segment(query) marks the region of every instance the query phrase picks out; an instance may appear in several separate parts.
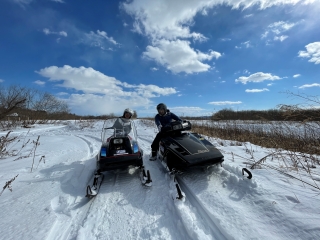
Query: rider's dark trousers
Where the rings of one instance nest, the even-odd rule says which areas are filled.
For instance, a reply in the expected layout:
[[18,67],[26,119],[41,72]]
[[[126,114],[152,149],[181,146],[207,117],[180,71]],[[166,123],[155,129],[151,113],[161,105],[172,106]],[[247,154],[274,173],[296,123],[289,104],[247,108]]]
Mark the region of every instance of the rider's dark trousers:
[[153,151],[157,151],[159,147],[159,143],[161,139],[162,138],[167,134],[160,132],[156,135],[156,136],[154,140],[151,145],[152,152]]

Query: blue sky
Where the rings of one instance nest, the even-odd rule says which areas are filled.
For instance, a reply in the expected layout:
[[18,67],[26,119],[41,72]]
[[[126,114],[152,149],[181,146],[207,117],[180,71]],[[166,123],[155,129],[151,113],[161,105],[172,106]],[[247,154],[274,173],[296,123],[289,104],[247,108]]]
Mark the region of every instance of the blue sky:
[[209,115],[224,108],[231,108],[235,110],[262,110],[276,108],[278,104],[293,104],[302,102],[285,93],[290,92],[318,96],[320,91],[320,0],[154,0],[111,1],[99,0],[1,0],[0,5],[0,81],[3,86],[17,84],[45,91],[67,101],[72,112],[80,115],[121,114],[126,107],[134,109],[140,117],[156,115],[155,105],[163,101],[173,113],[183,116],[196,116]]

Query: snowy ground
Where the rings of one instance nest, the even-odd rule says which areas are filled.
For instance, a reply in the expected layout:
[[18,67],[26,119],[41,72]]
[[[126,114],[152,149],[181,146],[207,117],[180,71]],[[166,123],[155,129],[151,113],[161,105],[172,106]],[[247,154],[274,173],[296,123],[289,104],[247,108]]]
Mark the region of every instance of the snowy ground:
[[[0,159],[0,183],[3,187],[7,181],[18,175],[11,185],[13,192],[5,189],[0,197],[0,239],[39,239],[43,240],[84,239],[180,239],[282,239],[320,239],[320,191],[312,187],[269,168],[251,170],[254,177],[250,180],[243,176],[241,170],[254,160],[258,160],[269,154],[271,150],[249,144],[240,146],[231,146],[224,140],[224,146],[220,146],[221,141],[216,139],[209,140],[225,154],[225,163],[221,166],[215,166],[205,170],[199,170],[179,176],[180,184],[187,196],[185,202],[173,200],[170,185],[170,177],[158,162],[149,162],[150,145],[156,133],[155,128],[145,125],[139,120],[135,120],[139,137],[139,144],[145,154],[144,159],[145,167],[150,170],[154,185],[149,188],[141,185],[137,171],[106,173],[99,195],[91,200],[85,198],[85,188],[95,168],[95,157],[100,147],[100,135],[103,122],[97,122],[93,128],[81,129],[74,122],[67,125],[38,125],[31,129],[26,138],[24,137],[29,129],[19,129],[11,133],[20,135],[21,141],[12,147],[17,149],[29,139],[31,140],[18,156],[26,156],[34,145],[31,141],[40,136],[40,145],[37,147],[33,172],[31,170],[33,155],[17,160],[17,156]],[[314,179],[313,183],[301,170],[297,173],[293,171],[287,172],[303,179],[313,185],[320,184],[319,165],[312,173]],[[279,167],[279,161],[267,161],[269,165]],[[44,154],[45,162],[39,160]],[[1,137],[7,132],[0,132]]]

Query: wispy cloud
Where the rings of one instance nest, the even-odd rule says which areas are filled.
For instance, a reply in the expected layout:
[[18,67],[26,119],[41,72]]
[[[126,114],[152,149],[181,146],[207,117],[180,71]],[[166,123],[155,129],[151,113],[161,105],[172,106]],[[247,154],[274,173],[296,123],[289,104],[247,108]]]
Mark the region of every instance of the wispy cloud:
[[274,41],[278,41],[282,42],[288,38],[289,36],[282,34],[285,32],[289,30],[298,24],[299,23],[294,23],[279,21],[280,22],[275,22],[271,24],[267,27],[267,29],[261,36],[262,39],[267,38],[268,36],[272,37],[266,41],[269,42],[273,38]]
[[235,82],[239,82],[243,84],[247,84],[249,82],[253,82],[257,83],[258,82],[269,81],[273,81],[283,79],[275,75],[273,75],[269,73],[257,72],[247,77],[243,76],[235,80]]
[[252,93],[262,92],[269,91],[269,89],[265,88],[261,89],[246,89],[245,92]]
[[240,46],[235,46],[236,49],[242,49],[244,47],[245,48],[249,48],[253,46],[251,45],[250,41],[245,41],[247,42],[242,42]]
[[254,16],[254,14],[248,14],[243,16],[245,17],[243,18],[248,18]]
[[215,101],[213,102],[209,102],[208,104],[220,106],[223,105],[229,105],[238,104],[242,104],[242,102],[240,101],[234,101],[236,102],[232,101]]
[[275,41],[279,41],[282,42],[289,37],[285,35],[281,35],[283,36],[275,36],[274,39]]
[[108,46],[111,44],[113,46],[119,46],[121,45],[112,38],[114,37],[109,37],[105,31],[102,31],[98,30],[95,32],[91,31],[88,33],[86,33],[82,34],[81,43],[91,46],[98,47],[104,50],[114,50]]
[[44,28],[43,31],[45,34],[46,35],[53,35],[51,34],[55,35],[59,35],[65,37],[67,37],[67,32],[63,31],[58,32],[52,31],[51,32],[48,28]]
[[2,79],[0,79],[0,83],[3,82],[5,81]]
[[314,83],[312,84],[306,84],[299,87],[299,89],[309,88],[316,87],[320,87],[320,84],[318,83]]
[[13,2],[18,4],[23,7],[24,6],[29,4],[34,0],[12,0]]
[[35,80],[37,81],[32,82],[40,86],[44,86],[45,84],[45,82],[40,80]]
[[295,78],[297,78],[301,76],[301,74],[296,74],[292,76]]
[[298,56],[304,58],[309,58],[309,62],[314,62],[316,64],[320,64],[320,42],[314,42],[304,46],[306,47],[306,51],[300,51],[298,52]]

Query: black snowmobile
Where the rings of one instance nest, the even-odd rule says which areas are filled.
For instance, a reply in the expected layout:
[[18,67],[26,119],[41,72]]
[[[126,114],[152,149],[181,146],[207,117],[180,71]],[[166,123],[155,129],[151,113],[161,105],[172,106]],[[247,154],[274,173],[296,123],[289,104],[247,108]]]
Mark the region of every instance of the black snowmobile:
[[197,133],[190,132],[191,128],[191,123],[188,121],[180,122],[176,121],[171,123],[170,125],[164,127],[163,131],[165,136],[161,140],[159,146],[158,157],[165,167],[170,171],[184,172],[191,169],[195,167],[203,167],[207,166],[221,163],[224,161],[224,157],[220,151],[212,144]]
[[169,173],[173,181],[171,185],[176,191],[176,195],[172,198],[184,201],[185,195],[181,189],[178,180],[179,178],[175,175],[188,171],[192,171],[192,169],[202,167],[202,168],[217,164],[221,164],[224,160],[224,156],[222,154],[214,145],[197,133],[190,132],[191,128],[191,123],[189,121],[177,122],[171,122],[170,125],[166,126],[162,129],[164,136],[160,141],[157,157],[165,168]]
[[138,146],[136,129],[133,121],[122,118],[112,119],[106,120],[103,127],[101,136],[102,144],[98,155],[96,156],[97,164],[92,185],[87,185],[87,197],[96,196],[103,180],[103,172],[112,170],[134,168],[140,168],[140,178],[143,185],[147,186],[151,186],[152,182],[149,170],[145,171],[143,163],[143,150]]

